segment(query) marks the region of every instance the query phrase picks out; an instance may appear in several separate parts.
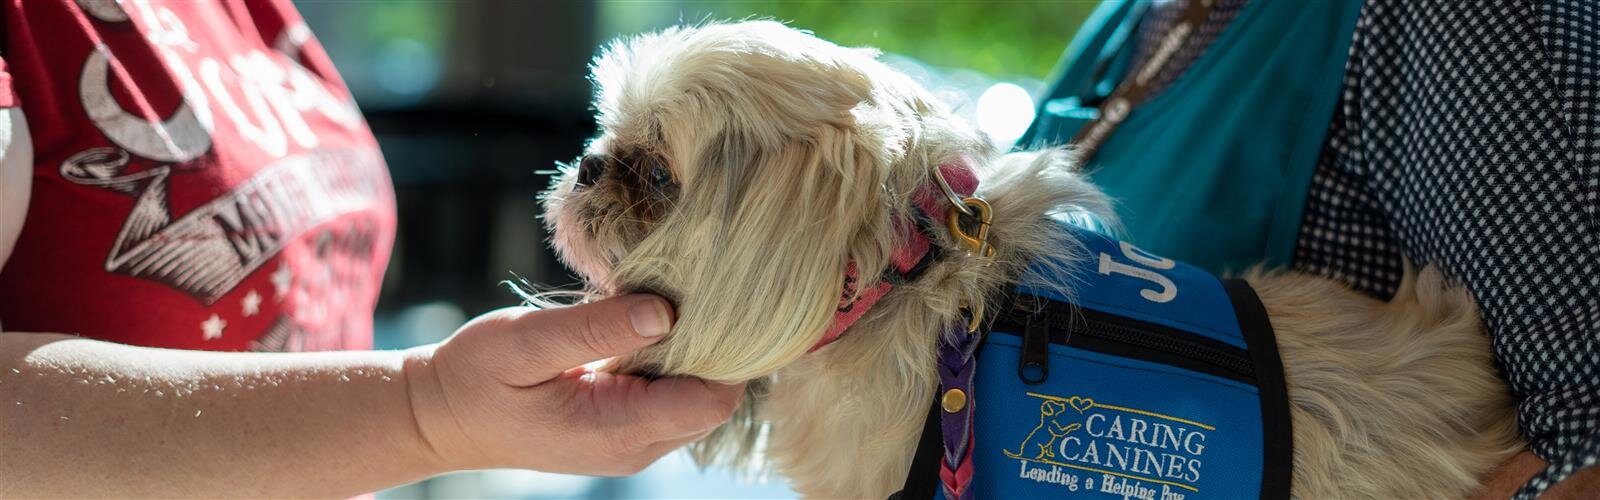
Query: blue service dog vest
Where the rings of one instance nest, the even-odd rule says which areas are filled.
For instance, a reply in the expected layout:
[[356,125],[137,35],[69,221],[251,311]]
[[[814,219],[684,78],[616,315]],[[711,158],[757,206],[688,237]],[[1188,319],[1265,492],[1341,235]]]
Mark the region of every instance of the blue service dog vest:
[[[1070,276],[1048,276],[1049,266],[1034,265],[1035,277],[1065,283],[1073,296],[1061,295],[1058,287],[1019,285],[1005,310],[998,313],[978,353],[972,399],[975,409],[973,490],[976,498],[1108,498],[1191,499],[1288,498],[1292,451],[1286,393],[1276,345],[1266,313],[1251,288],[1241,280],[1222,280],[1198,268],[1154,255],[1100,233],[1064,224],[1084,244],[1088,258],[1068,265]],[[927,458],[940,454],[937,396],[902,498],[930,498],[938,479]]]

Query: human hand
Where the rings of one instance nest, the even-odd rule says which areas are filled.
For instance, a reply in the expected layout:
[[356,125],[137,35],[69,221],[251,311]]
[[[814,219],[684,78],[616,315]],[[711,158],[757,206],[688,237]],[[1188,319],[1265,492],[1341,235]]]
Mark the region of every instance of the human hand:
[[636,376],[588,371],[579,365],[632,352],[658,341],[672,325],[672,314],[665,300],[649,295],[629,295],[562,309],[504,308],[472,319],[442,344],[415,349],[408,357],[404,369],[420,434],[442,468],[452,470],[508,467],[592,475],[624,475],[638,472],[664,454],[706,435],[739,407],[743,385],[727,385],[680,377],[647,380]]
[[[1524,450],[1508,459],[1491,471],[1478,492],[1468,498],[1475,500],[1489,500],[1510,498],[1530,479],[1543,470],[1548,463],[1530,451]],[[1589,467],[1575,472],[1564,480],[1552,486],[1538,497],[1543,500],[1557,500],[1591,498],[1592,493],[1600,490],[1600,467]]]

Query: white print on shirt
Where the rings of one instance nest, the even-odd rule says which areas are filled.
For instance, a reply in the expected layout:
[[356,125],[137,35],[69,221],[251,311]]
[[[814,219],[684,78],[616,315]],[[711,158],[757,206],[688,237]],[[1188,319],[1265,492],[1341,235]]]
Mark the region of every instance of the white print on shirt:
[[[86,57],[79,86],[80,98],[87,114],[108,139],[139,157],[168,162],[182,162],[195,159],[210,149],[214,129],[213,104],[247,141],[273,157],[284,157],[290,139],[303,148],[314,148],[319,140],[306,123],[303,113],[315,111],[348,129],[360,127],[360,114],[352,101],[336,99],[314,75],[289,57],[274,58],[256,49],[226,56],[225,62],[201,53],[199,45],[189,37],[186,25],[168,8],[150,5],[146,0],[127,1],[148,29],[144,34],[161,55],[164,64],[181,85],[183,101],[166,121],[150,121],[127,112],[112,97],[107,76],[116,58],[102,45]],[[132,18],[115,3],[81,0],[78,5],[95,18],[107,22],[126,22]],[[286,30],[275,43],[287,55],[296,55],[310,34],[301,23]],[[235,88],[245,101],[243,107],[230,90]]]
[[206,320],[201,323],[202,336],[204,340],[212,340],[221,338],[227,325],[226,321],[221,319],[217,314],[211,314]]
[[[159,281],[195,296],[209,306],[273,256],[291,239],[321,222],[341,214],[357,211],[388,195],[378,181],[385,178],[378,153],[370,150],[324,150],[286,158],[266,167],[230,191],[174,220],[167,202],[167,181],[173,169],[167,164],[132,173],[123,173],[129,158],[126,152],[109,148],[94,148],[69,158],[59,167],[62,177],[77,184],[99,187],[133,196],[136,200],[105,262],[106,271]],[[284,294],[286,286],[278,286],[277,296]]]
[[250,317],[259,313],[262,300],[261,296],[254,290],[252,289],[241,299],[241,314],[245,317]]
[[[58,173],[69,182],[106,189],[132,196],[135,201],[104,261],[106,271],[157,281],[183,291],[211,306],[305,231],[339,215],[363,209],[388,196],[382,159],[375,150],[315,151],[321,140],[306,120],[312,111],[349,130],[360,131],[362,120],[353,100],[336,98],[319,78],[298,63],[298,54],[312,36],[302,22],[287,28],[272,44],[284,57],[253,49],[230,53],[225,47],[203,47],[191,38],[186,24],[170,9],[144,1],[76,0],[81,9],[100,23],[140,23],[142,33],[180,88],[182,101],[164,120],[153,120],[127,112],[112,96],[112,74],[123,74],[114,53],[102,44],[85,56],[78,88],[85,113],[115,147],[93,147],[63,160]],[[169,205],[168,179],[186,172],[181,165],[211,152],[217,127],[238,132],[245,142],[276,159],[237,186],[185,214],[174,215]],[[272,276],[272,301],[283,302],[295,277],[282,262]],[[243,317],[259,314],[263,296],[253,291],[241,303]],[[363,226],[338,233],[355,248],[370,241]],[[202,325],[205,340],[219,339],[227,323],[209,322]],[[159,162],[138,170],[129,167],[135,157]],[[290,154],[290,141],[311,153]]]
[[[110,91],[108,79],[108,51],[102,46],[91,52],[86,60],[80,81],[80,97],[86,113],[109,140],[138,156],[158,161],[179,162],[193,160],[210,149],[212,125],[209,108],[191,106],[190,92],[185,83],[185,101],[165,122],[153,123],[126,112],[117,104]],[[203,95],[198,99],[204,103]]]

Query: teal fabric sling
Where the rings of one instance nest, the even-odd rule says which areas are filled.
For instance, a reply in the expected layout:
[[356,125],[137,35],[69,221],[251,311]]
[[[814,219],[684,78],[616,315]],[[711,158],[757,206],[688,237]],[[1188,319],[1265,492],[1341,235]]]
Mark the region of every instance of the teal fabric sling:
[[[1340,91],[1350,41],[1361,1],[1252,0],[1199,58],[1172,85],[1141,104],[1104,141],[1085,166],[1094,182],[1117,200],[1127,240],[1146,249],[1217,272],[1240,271],[1256,263],[1285,267],[1290,260],[1309,183]],[[1115,88],[1129,67],[1138,20],[1149,1],[1103,2],[1069,46],[1061,68],[1028,133],[1018,143],[1023,147],[1067,144],[1085,123],[1095,118],[1099,102]]]

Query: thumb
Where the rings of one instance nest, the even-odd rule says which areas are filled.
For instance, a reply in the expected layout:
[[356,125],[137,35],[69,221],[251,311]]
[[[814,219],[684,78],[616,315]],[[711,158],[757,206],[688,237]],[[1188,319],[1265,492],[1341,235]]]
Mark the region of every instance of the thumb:
[[670,330],[674,315],[667,301],[654,295],[633,294],[570,307],[540,310],[521,308],[507,311],[505,321],[494,321],[484,336],[497,339],[486,343],[486,348],[501,350],[515,360],[507,382],[520,386],[538,385],[573,367],[599,360],[634,352],[657,341]]

